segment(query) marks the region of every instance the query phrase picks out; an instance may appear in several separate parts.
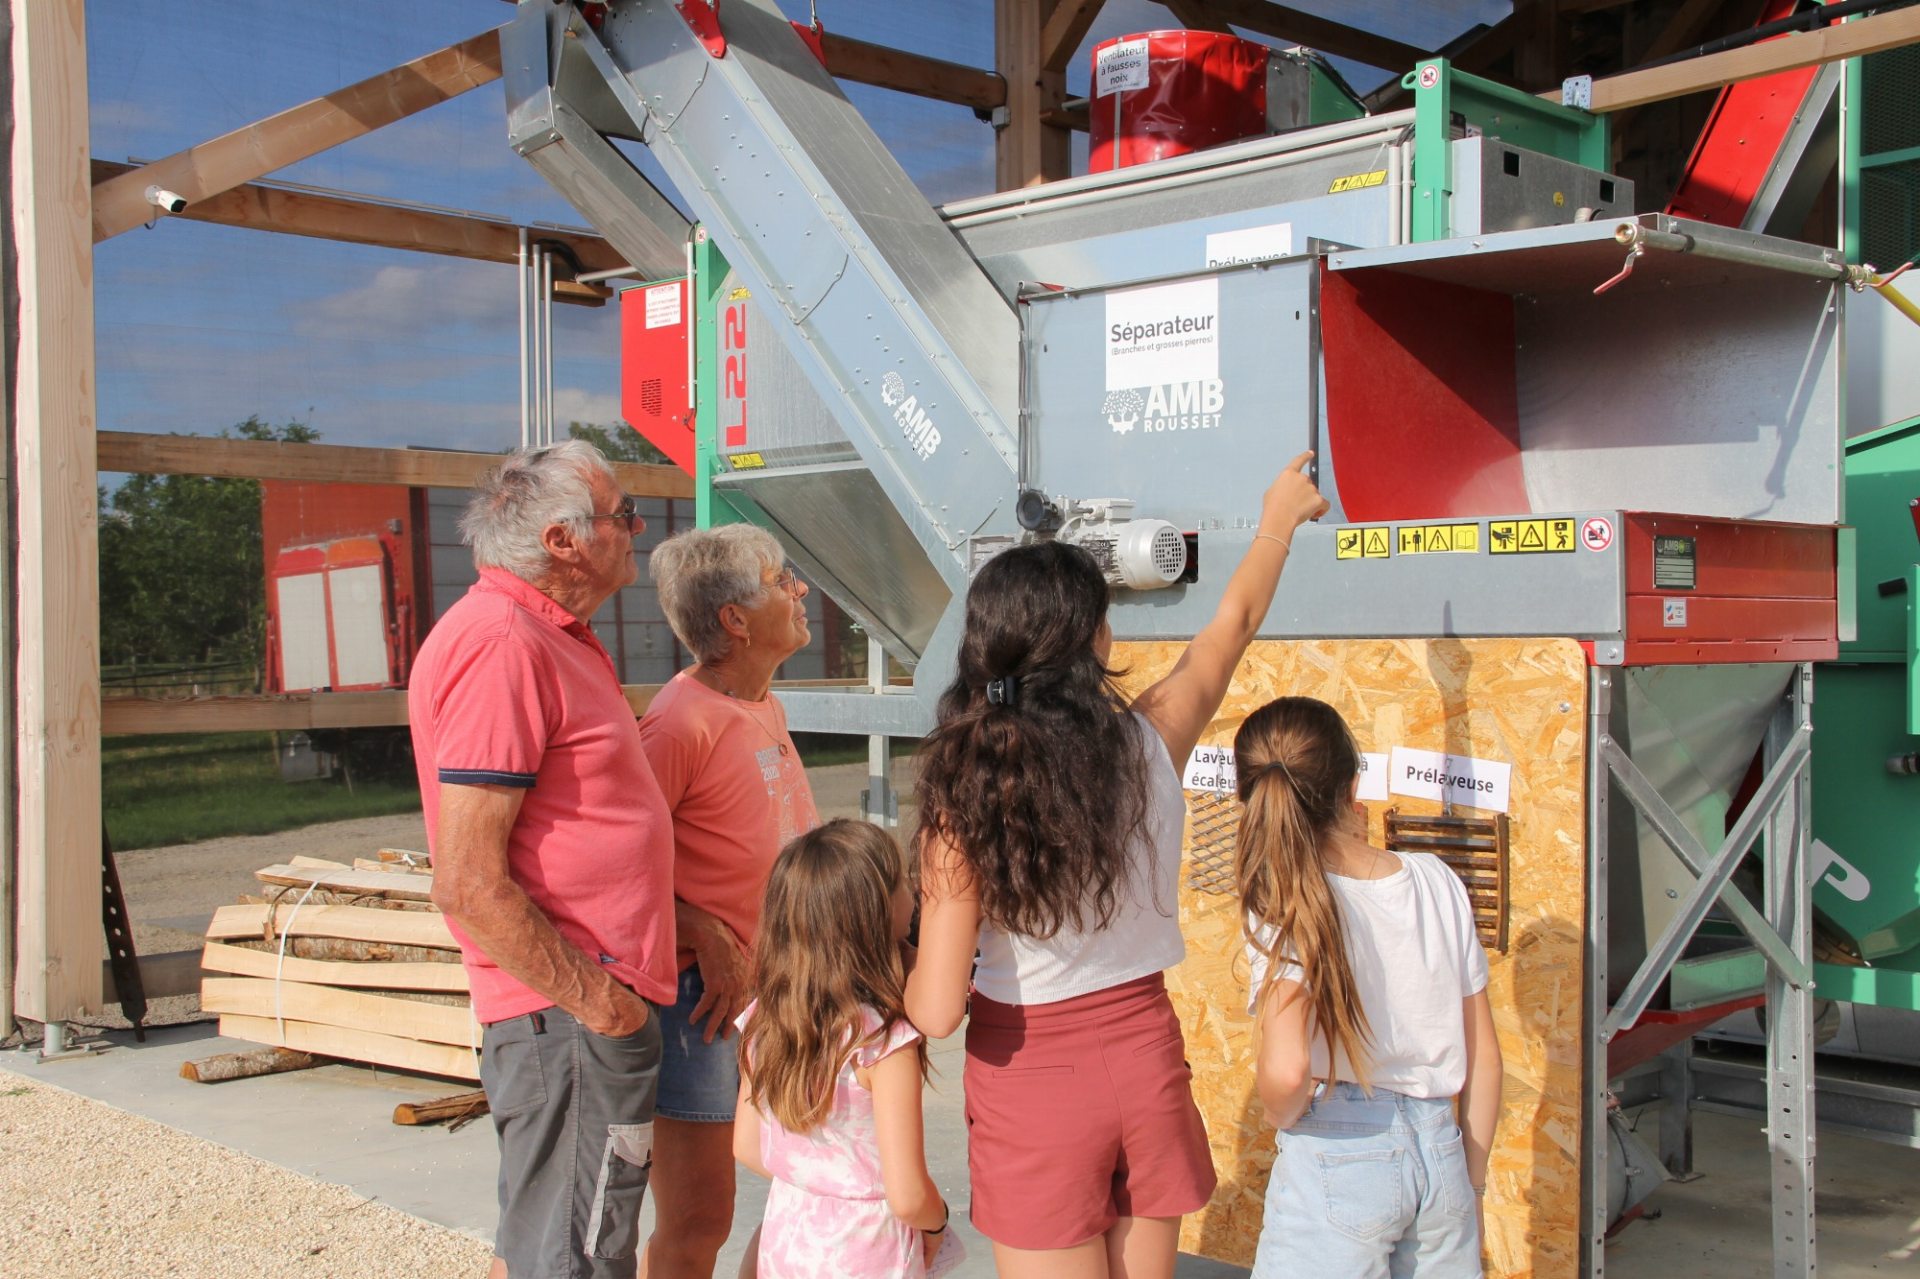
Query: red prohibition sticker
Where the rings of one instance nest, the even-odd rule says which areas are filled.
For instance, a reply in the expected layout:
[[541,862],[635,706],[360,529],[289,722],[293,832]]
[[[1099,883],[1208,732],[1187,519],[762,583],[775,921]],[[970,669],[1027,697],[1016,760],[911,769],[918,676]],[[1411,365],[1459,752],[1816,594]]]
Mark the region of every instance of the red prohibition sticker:
[[1613,542],[1614,530],[1611,521],[1604,517],[1590,517],[1583,523],[1581,533],[1581,543],[1589,550],[1598,552],[1607,550]]
[[1437,67],[1430,65],[1421,68],[1419,75],[1419,83],[1421,87],[1431,89],[1439,82],[1439,72]]

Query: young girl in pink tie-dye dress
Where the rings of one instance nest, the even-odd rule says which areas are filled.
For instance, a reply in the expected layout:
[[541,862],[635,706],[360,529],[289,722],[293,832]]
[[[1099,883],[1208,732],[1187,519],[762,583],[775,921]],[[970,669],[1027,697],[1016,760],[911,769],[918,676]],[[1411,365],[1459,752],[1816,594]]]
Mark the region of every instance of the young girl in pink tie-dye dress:
[[759,1279],[920,1279],[957,1261],[957,1243],[947,1239],[948,1208],[926,1170],[920,1097],[926,1069],[925,1043],[903,1013],[904,972],[899,945],[908,928],[913,903],[898,848],[885,832],[864,822],[832,821],[789,843],[772,866],[755,953],[755,1002],[740,1016],[742,1083],[733,1144],[738,1161],[773,1181],[760,1231]]

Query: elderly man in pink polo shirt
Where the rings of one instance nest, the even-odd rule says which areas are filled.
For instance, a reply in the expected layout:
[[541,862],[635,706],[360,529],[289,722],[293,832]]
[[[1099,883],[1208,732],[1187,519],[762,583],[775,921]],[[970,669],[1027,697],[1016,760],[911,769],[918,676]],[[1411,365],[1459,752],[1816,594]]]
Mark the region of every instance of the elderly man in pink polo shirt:
[[628,1279],[635,1274],[639,1211],[648,1178],[662,1039],[655,1006],[676,1000],[672,819],[642,751],[637,722],[589,620],[605,600],[637,577],[632,538],[643,527],[602,455],[582,442],[516,453],[482,480],[460,526],[480,569],[480,581],[441,618],[423,644],[410,681],[409,711],[435,873],[433,895],[459,941],[483,1035],[481,1071],[502,1152],[494,1277],[579,1276]]

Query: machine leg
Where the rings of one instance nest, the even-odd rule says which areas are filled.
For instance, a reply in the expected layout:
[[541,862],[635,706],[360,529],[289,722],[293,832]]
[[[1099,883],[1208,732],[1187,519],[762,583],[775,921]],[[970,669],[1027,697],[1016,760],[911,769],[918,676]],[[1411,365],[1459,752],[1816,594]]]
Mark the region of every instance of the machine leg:
[[[883,735],[869,736],[869,772],[868,787],[862,794],[861,813],[864,820],[885,827],[896,827],[898,823],[897,801],[892,788],[890,738]],[[884,648],[876,639],[868,639],[868,684],[876,694],[883,692],[886,686],[887,656]]]
[[1590,687],[1588,755],[1586,976],[1583,1022],[1583,1095],[1581,1273],[1588,1279],[1602,1279],[1604,1272],[1604,1238],[1607,1228],[1607,1046],[1598,1033],[1607,1013],[1608,988],[1608,808],[1611,778],[1602,748],[1608,739],[1614,674],[1606,668],[1593,668]]
[[1693,1135],[1690,1104],[1692,1091],[1691,1041],[1686,1041],[1662,1054],[1659,1086],[1662,1099],[1659,1133],[1659,1153],[1663,1164],[1676,1179],[1689,1179],[1692,1175]]
[[[1771,1171],[1774,1274],[1777,1279],[1808,1279],[1816,1273],[1812,982],[1797,990],[1771,968],[1766,981],[1768,1114],[1767,1131]],[[1790,796],[1769,823],[1766,842],[1765,879],[1767,918],[1798,957],[1810,958],[1811,946],[1808,773],[1803,766]],[[1802,664],[1791,686],[1791,695],[1768,732],[1768,755],[1776,757],[1792,733],[1811,718],[1812,669]]]

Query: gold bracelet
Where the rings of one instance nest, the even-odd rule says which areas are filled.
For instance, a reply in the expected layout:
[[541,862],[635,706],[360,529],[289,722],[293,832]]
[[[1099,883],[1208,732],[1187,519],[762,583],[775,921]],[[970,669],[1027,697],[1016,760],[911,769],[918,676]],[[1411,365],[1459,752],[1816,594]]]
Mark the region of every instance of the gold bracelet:
[[1281,545],[1284,549],[1290,552],[1290,541],[1275,535],[1263,532],[1256,532],[1254,540],[1265,539],[1274,541]]

